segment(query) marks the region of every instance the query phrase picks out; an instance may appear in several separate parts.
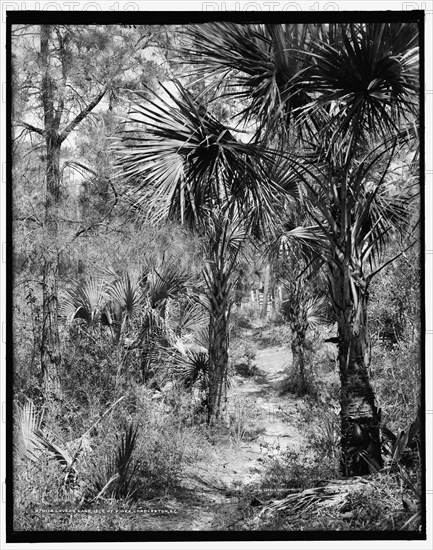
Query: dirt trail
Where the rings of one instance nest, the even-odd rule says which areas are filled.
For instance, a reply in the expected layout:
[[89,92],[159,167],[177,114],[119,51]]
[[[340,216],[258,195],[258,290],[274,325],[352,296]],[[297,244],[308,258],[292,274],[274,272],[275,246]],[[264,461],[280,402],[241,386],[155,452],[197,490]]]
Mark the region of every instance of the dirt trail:
[[[260,374],[253,378],[246,378],[237,377],[229,393],[229,407],[232,411],[231,420],[232,441],[235,445],[237,452],[228,468],[234,474],[232,483],[244,484],[251,481],[251,472],[261,471],[264,456],[273,456],[286,449],[299,451],[302,441],[302,436],[295,426],[296,404],[297,399],[289,394],[279,395],[281,390],[281,383],[285,376],[285,368],[291,359],[288,349],[284,346],[271,346],[266,348],[258,350],[255,362]],[[244,421],[246,425],[254,418],[257,431],[256,436],[249,440],[247,431],[244,440],[238,442],[239,427]]]
[[[284,368],[291,362],[291,355],[288,347],[271,345],[258,349],[255,361],[258,371],[256,376],[248,378],[236,376],[228,393],[230,424],[227,434],[223,435],[216,446],[214,460],[197,469],[197,464],[186,481],[186,487],[193,492],[197,507],[184,517],[186,525],[182,529],[193,530],[218,529],[218,518],[222,507],[226,512],[238,502],[236,496],[238,491],[250,488],[252,492],[259,484],[269,458],[274,457],[283,450],[292,450],[298,452],[302,446],[303,436],[296,427],[295,419],[297,414],[296,406],[297,398],[288,394],[280,396],[280,386],[284,376]],[[248,340],[252,341],[252,335],[248,335]]]

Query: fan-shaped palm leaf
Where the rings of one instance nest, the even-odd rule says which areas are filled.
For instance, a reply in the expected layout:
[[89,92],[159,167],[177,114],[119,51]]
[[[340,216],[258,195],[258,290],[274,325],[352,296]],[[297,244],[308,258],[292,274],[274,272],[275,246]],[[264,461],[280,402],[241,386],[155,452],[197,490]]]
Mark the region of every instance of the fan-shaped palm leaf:
[[[132,130],[126,130],[123,145],[118,149],[124,177],[134,181],[141,180],[141,184],[130,190],[131,195],[137,196],[137,204],[145,200],[151,216],[157,211],[165,217],[172,217],[199,227],[210,208],[222,206],[229,201],[235,201],[240,210],[253,207],[251,214],[259,212],[258,206],[271,203],[277,185],[268,178],[266,172],[266,159],[262,149],[251,144],[245,144],[236,140],[228,129],[196,103],[180,83],[176,83],[179,98],[163,87],[171,102],[155,97],[149,99],[142,95],[138,96],[146,103],[134,106],[129,119],[136,127]],[[137,130],[144,126],[146,132],[145,136],[137,136]]]
[[209,349],[209,330],[204,328],[202,328],[202,329],[195,333],[194,336],[194,341],[197,346],[201,347],[206,350]]
[[[302,50],[308,47],[310,34],[317,32],[308,25],[292,25],[288,24],[270,25],[253,24],[249,25],[240,25],[233,23],[209,23],[209,24],[189,26],[185,31],[190,43],[180,53],[204,70],[210,88],[215,88],[221,80],[227,81],[225,96],[237,98],[249,104],[240,114],[248,125],[251,121],[256,127],[256,136],[263,138],[264,134],[284,131],[312,100],[307,87],[303,85],[305,72],[309,67],[306,56]],[[305,125],[303,130],[309,132],[313,130],[318,121],[311,117],[311,127]]]
[[134,449],[136,448],[138,433],[138,426],[133,427],[133,424],[128,424],[125,428],[117,445],[113,450],[111,455],[107,457],[102,469],[100,464],[95,464],[92,479],[92,495],[94,500],[106,493],[113,498],[130,498],[138,489],[136,475],[138,467],[138,463],[134,461],[133,456]]
[[192,273],[187,269],[181,267],[179,262],[175,257],[160,263],[149,271],[146,282],[146,290],[148,294],[149,302],[152,308],[162,307],[169,298],[174,298],[187,288],[188,284],[192,283]]
[[106,314],[111,312],[112,319],[119,323],[126,316],[132,318],[140,307],[143,300],[139,277],[133,278],[128,272],[124,272],[117,280],[107,285],[107,294],[111,303],[106,309]]
[[317,294],[315,295],[311,295],[306,298],[304,303],[303,308],[305,312],[305,317],[309,327],[313,329],[316,328],[326,320],[325,310],[327,301],[325,296]]
[[16,421],[18,429],[16,438],[14,441],[14,447],[20,458],[27,459],[34,461],[38,460],[43,451],[44,447],[40,435],[41,433],[42,415],[39,415],[33,403],[30,399],[23,406],[17,405],[16,412]]
[[209,382],[209,356],[207,350],[199,347],[186,346],[179,341],[173,343],[171,355],[171,359],[175,367],[176,373],[182,381],[186,388],[190,388],[198,383],[202,390],[207,390]]
[[179,302],[176,313],[166,321],[168,322],[174,333],[181,335],[192,334],[196,333],[205,326],[208,321],[208,317],[205,310],[201,304],[191,297],[188,297],[185,302]]
[[83,283],[79,283],[76,287],[62,292],[61,298],[60,313],[64,315],[70,323],[75,319],[84,319],[89,326],[93,326],[98,321],[103,303],[106,298],[104,287],[104,282],[98,278],[90,278]]
[[306,111],[307,116],[319,108],[325,108],[329,115],[329,121],[324,131],[319,136],[331,145],[336,139],[340,143],[355,138],[350,148],[356,146],[356,139],[362,136],[376,136],[387,137],[398,132],[400,123],[407,121],[410,126],[414,122],[417,110],[418,78],[418,32],[416,25],[406,23],[354,24],[323,25],[320,39],[316,42],[314,50],[307,53],[311,58],[313,68],[306,77],[305,82],[315,99]]

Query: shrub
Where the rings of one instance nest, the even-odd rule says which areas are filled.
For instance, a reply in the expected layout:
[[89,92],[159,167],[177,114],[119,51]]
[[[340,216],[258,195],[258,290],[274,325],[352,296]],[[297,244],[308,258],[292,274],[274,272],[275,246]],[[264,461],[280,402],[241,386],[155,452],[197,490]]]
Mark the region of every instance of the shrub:
[[421,395],[421,365],[419,342],[409,343],[401,342],[391,348],[379,345],[374,346],[372,356],[372,382],[379,405],[382,409],[382,420],[385,425],[394,432],[409,424],[415,418]]
[[248,329],[253,328],[253,324],[259,317],[260,313],[259,309],[256,304],[242,304],[241,308],[234,308],[231,313],[230,320],[231,320],[230,327],[230,331],[231,337],[234,337],[242,335],[244,329]]
[[227,411],[229,418],[229,433],[231,442],[236,446],[240,445],[243,441],[250,440],[256,437],[262,430],[260,422],[262,411],[258,409],[255,402],[246,396],[237,396],[237,397],[228,401],[227,407]]
[[262,486],[262,490],[268,492],[273,492],[277,495],[289,489],[303,490],[307,488],[315,486],[324,480],[335,477],[338,473],[338,462],[332,458],[327,460],[323,458],[322,454],[315,451],[314,446],[307,446],[303,450],[302,454],[292,451],[287,450],[271,458],[265,458],[266,471],[263,477]]
[[283,395],[290,393],[302,397],[306,395],[316,400],[318,396],[318,387],[314,376],[310,369],[306,368],[304,379],[303,381],[298,370],[291,366],[286,369],[286,377],[280,384],[280,394]]
[[260,373],[254,363],[256,356],[256,348],[240,340],[235,340],[230,347],[229,369],[236,374],[245,377],[252,377]]

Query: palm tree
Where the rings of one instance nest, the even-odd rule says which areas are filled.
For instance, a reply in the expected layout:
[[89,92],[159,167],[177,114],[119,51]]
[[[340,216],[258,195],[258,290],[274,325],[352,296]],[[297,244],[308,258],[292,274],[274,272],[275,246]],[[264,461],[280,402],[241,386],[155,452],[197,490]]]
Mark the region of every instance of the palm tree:
[[[234,270],[239,253],[250,231],[258,232],[272,222],[272,206],[282,189],[267,177],[264,168],[265,159],[260,147],[240,142],[228,128],[207,112],[206,108],[196,102],[180,83],[176,82],[177,95],[162,87],[168,99],[150,95],[137,94],[142,103],[134,106],[127,121],[135,126],[127,129],[119,153],[124,178],[130,182],[130,195],[137,209],[144,204],[151,221],[174,219],[205,236],[207,259],[203,272],[206,294],[203,304],[209,312],[208,422],[217,420],[224,406],[227,380],[229,319],[235,281]],[[144,129],[146,134],[137,134],[138,129]]]
[[324,313],[326,302],[325,296],[317,291],[314,287],[309,277],[313,277],[312,273],[307,273],[303,267],[296,264],[292,261],[290,266],[283,277],[280,281],[288,293],[288,297],[281,303],[281,311],[291,330],[292,335],[291,347],[293,363],[293,368],[299,377],[298,392],[301,396],[307,392],[307,382],[305,370],[306,366],[305,355],[307,340],[307,330],[315,328],[324,320]]
[[382,464],[379,432],[380,414],[369,378],[368,287],[372,278],[389,263],[381,260],[387,241],[396,228],[404,230],[414,193],[401,181],[392,177],[390,165],[400,151],[407,155],[416,139],[418,108],[418,32],[416,24],[403,23],[304,25],[240,25],[223,23],[192,26],[187,31],[191,43],[185,51],[211,81],[209,87],[216,87],[221,79],[225,78],[227,95],[249,99],[249,104],[241,114],[246,124],[254,124],[256,141],[264,147],[272,144],[302,183],[310,204],[310,212],[319,229],[318,250],[326,264],[329,290],[338,323],[338,341],[341,390],[342,470],[347,475],[368,473],[368,463]]

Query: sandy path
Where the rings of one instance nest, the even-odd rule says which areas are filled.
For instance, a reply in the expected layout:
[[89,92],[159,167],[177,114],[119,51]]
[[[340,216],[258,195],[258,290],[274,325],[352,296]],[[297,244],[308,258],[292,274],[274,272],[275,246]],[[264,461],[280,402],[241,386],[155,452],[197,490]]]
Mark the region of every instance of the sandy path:
[[[229,407],[234,415],[234,424],[230,427],[233,433],[232,442],[236,443],[237,452],[230,466],[230,470],[235,470],[238,477],[242,475],[248,479],[250,471],[257,473],[263,469],[263,458],[274,456],[280,451],[287,450],[299,451],[302,444],[302,436],[295,425],[296,407],[297,398],[289,394],[280,395],[280,385],[285,376],[285,368],[292,358],[286,346],[272,346],[264,349],[259,349],[256,356],[255,363],[260,372],[258,377],[243,379],[237,376],[229,394]],[[257,432],[257,436],[249,440],[248,435],[240,442],[236,436],[239,421],[245,420],[247,425],[254,419]],[[235,477],[233,481],[238,484],[241,480]]]
[[193,530],[210,530],[219,528],[218,519],[223,508],[225,512],[238,504],[237,493],[249,488],[253,492],[260,483],[267,464],[283,450],[299,451],[302,445],[303,438],[296,426],[296,406],[297,398],[289,394],[279,395],[279,384],[284,378],[284,369],[291,360],[291,354],[287,346],[271,346],[258,350],[255,361],[260,374],[252,378],[236,377],[228,393],[229,410],[231,414],[229,433],[223,436],[216,445],[214,460],[198,469],[196,464],[187,482],[188,489],[193,490],[197,500],[197,507],[186,516],[184,529]]

